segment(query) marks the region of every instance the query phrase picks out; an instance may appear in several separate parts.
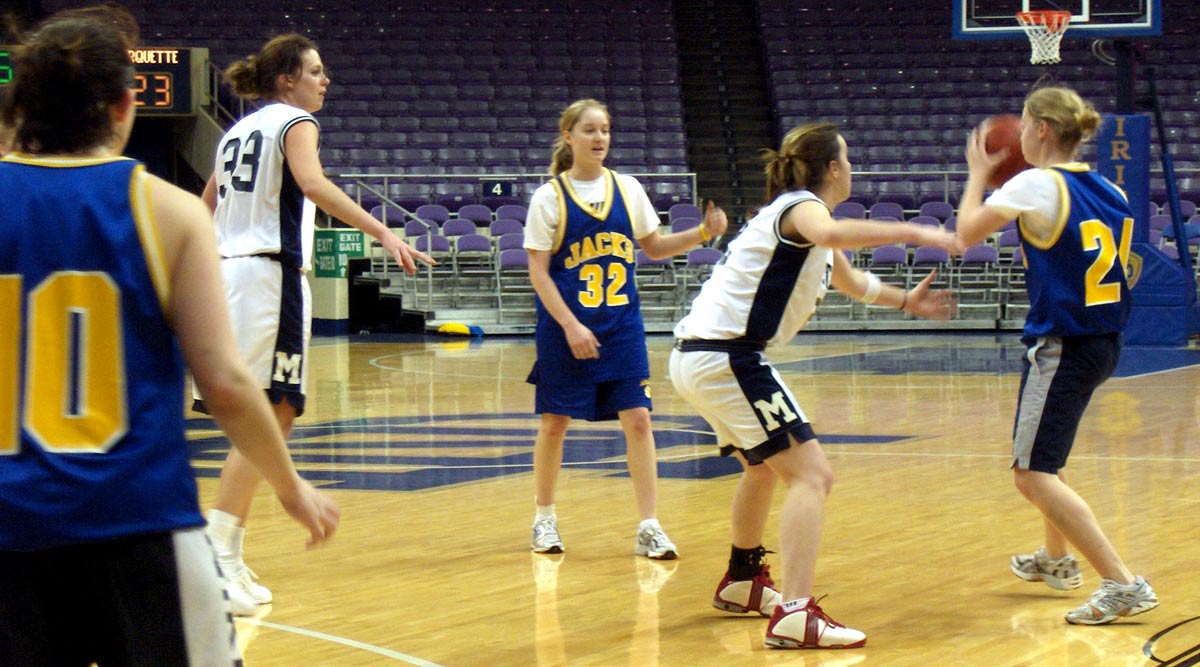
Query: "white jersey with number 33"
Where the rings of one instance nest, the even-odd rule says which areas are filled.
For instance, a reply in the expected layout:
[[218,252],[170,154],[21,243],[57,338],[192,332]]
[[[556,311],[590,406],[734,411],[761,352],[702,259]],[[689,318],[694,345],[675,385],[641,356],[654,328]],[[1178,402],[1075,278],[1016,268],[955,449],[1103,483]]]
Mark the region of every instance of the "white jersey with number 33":
[[309,269],[314,228],[315,206],[305,198],[288,168],[284,153],[284,139],[289,129],[302,122],[318,122],[311,114],[289,105],[274,102],[241,119],[224,136],[218,146],[216,157],[217,206],[214,214],[219,252],[224,258],[278,253],[285,266]]

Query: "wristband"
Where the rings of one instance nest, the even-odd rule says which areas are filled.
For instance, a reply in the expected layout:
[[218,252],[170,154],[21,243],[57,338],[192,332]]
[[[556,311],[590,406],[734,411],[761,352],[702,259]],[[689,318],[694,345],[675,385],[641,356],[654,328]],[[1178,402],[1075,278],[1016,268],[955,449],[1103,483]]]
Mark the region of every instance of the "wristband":
[[859,301],[868,305],[875,303],[881,291],[881,281],[879,277],[869,271],[865,273],[867,284],[866,289]]
[[698,227],[699,231],[699,235],[702,243],[708,243],[712,238],[703,224]]

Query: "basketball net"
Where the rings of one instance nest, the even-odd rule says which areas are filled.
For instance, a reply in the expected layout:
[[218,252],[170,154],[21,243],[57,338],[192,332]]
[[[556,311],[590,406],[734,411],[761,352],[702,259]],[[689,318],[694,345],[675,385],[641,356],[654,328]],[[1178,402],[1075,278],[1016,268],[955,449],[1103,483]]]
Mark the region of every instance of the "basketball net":
[[1029,38],[1032,47],[1031,64],[1054,64],[1060,62],[1060,44],[1063,36],[1070,24],[1071,12],[1054,10],[1050,11],[1030,11],[1016,13],[1017,20]]

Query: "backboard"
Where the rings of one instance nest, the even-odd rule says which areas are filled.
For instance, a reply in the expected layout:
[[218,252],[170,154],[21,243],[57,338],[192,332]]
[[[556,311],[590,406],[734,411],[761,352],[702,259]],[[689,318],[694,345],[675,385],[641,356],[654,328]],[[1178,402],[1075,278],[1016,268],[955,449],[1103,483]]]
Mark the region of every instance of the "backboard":
[[1162,29],[1162,17],[1161,0],[952,0],[953,39],[965,40],[1025,39],[1025,34],[1015,18],[1016,12],[1036,10],[1066,10],[1072,13],[1071,25],[1065,34],[1066,38],[1110,39],[1114,38],[1161,35]]

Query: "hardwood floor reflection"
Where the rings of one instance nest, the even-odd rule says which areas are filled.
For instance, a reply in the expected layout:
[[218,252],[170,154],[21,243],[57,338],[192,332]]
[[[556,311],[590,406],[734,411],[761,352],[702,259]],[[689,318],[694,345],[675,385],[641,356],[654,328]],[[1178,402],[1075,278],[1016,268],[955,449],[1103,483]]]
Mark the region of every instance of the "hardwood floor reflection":
[[[728,558],[730,501],[738,466],[717,457],[707,425],[676,396],[665,375],[670,339],[651,337],[655,429],[660,459],[659,518],[682,553],[675,563],[654,563],[632,555],[637,516],[623,457],[623,440],[615,423],[573,425],[556,502],[566,553],[557,557],[534,556],[527,547],[532,516],[532,387],[524,383],[534,352],[528,339],[431,340],[420,342],[324,339],[312,349],[309,412],[298,421],[292,452],[305,475],[332,490],[345,511],[340,535],[325,549],[305,553],[303,536],[264,489],[259,491],[246,540],[247,561],[277,598],[257,619],[239,624],[247,665],[439,665],[455,667],[507,665],[734,666],[964,665],[1085,667],[1145,665],[1142,646],[1153,633],[1199,614],[1200,586],[1194,574],[1200,539],[1195,480],[1200,476],[1200,366],[1200,351],[1179,351],[1175,368],[1161,369],[1162,353],[1127,353],[1121,375],[1100,388],[1085,420],[1067,472],[1131,568],[1151,580],[1163,604],[1148,614],[1104,627],[1070,627],[1061,617],[1099,585],[1094,571],[1084,564],[1085,587],[1067,594],[1018,580],[1008,572],[1008,555],[1041,545],[1040,520],[1012,486],[1007,451],[1022,348],[1013,336],[808,335],[772,356],[817,430],[838,477],[827,510],[816,588],[826,612],[868,634],[867,647],[848,651],[771,651],[761,645],[766,619],[720,613],[708,604]],[[198,419],[192,432],[203,503],[210,504],[226,442]],[[1182,626],[1157,642],[1157,655],[1165,658],[1200,644],[1200,622]],[[771,517],[766,547],[777,546],[777,516]]]

